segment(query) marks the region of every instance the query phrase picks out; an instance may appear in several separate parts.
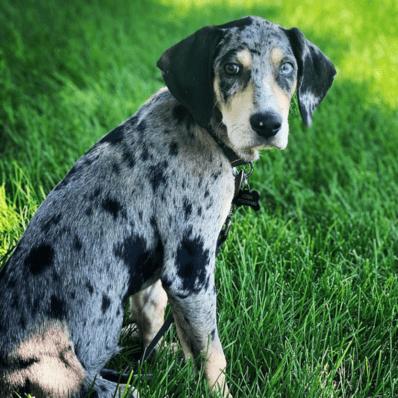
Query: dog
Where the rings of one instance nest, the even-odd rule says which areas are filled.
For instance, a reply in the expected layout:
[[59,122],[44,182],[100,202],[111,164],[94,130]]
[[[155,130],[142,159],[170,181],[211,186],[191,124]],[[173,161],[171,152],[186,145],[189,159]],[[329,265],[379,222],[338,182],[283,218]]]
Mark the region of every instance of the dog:
[[275,147],[283,150],[288,144],[288,113],[293,94],[297,92],[298,105],[304,123],[310,126],[313,113],[331,86],[336,70],[329,59],[296,28],[287,29],[258,17],[246,17],[223,25],[205,27],[165,51],[157,63],[167,87],[160,90],[130,118],[105,136],[80,158],[62,181],[51,191],[34,216],[11,256],[0,272],[0,388],[2,397],[9,397],[15,392],[32,394],[36,397],[84,397],[91,389],[95,397],[106,398],[125,388],[100,377],[100,371],[117,351],[125,305],[129,298],[145,344],[149,343],[162,324],[167,299],[171,305],[179,339],[186,357],[200,358],[209,387],[226,397],[230,395],[225,379],[226,362],[216,325],[216,292],[214,276],[217,239],[230,210],[234,192],[234,170],[219,142],[247,163],[257,160],[261,149]]

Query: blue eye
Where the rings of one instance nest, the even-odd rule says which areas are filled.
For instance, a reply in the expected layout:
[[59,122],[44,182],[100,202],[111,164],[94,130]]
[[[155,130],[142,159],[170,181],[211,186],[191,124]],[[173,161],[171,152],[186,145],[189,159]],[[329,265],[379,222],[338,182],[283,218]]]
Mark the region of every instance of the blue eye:
[[280,74],[285,75],[289,75],[293,72],[294,68],[292,64],[290,62],[286,62],[282,64],[279,69]]
[[228,63],[224,65],[224,69],[227,74],[230,75],[237,75],[240,73],[241,69],[241,65],[234,63]]

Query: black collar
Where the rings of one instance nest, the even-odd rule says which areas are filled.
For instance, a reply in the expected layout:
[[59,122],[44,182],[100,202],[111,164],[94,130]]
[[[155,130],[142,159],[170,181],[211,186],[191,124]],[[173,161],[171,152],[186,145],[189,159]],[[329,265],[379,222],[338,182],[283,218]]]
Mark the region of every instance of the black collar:
[[213,138],[224,154],[230,162],[232,167],[235,167],[248,164],[251,162],[247,161],[246,161],[239,157],[233,149],[229,147],[223,142],[220,139],[214,132],[210,126],[206,130],[208,131],[209,135]]

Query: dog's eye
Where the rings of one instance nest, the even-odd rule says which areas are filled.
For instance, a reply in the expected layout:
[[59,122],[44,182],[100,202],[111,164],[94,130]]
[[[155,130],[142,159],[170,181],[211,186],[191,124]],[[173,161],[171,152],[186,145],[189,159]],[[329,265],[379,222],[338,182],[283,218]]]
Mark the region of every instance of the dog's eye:
[[286,62],[282,64],[279,69],[280,74],[285,75],[289,75],[293,72],[294,68],[292,64],[290,62]]
[[241,65],[234,63],[228,63],[224,65],[224,69],[227,74],[230,75],[237,75],[240,73],[241,69]]

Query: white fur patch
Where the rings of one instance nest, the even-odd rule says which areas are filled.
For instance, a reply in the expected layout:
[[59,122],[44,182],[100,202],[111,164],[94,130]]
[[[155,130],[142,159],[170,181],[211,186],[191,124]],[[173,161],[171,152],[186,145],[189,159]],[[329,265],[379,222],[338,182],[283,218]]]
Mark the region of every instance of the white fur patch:
[[310,126],[312,122],[312,115],[316,107],[319,103],[319,98],[317,97],[312,93],[308,91],[300,95],[300,102],[304,105],[306,112],[306,119],[305,121],[308,126]]

